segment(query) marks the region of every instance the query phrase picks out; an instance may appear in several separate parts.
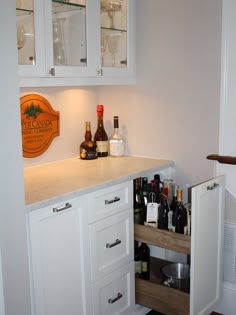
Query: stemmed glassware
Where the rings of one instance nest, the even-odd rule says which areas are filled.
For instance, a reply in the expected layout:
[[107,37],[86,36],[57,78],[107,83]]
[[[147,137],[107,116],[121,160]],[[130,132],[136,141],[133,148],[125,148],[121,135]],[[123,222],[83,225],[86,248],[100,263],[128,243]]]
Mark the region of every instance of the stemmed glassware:
[[18,50],[23,48],[25,44],[25,29],[24,24],[19,22],[18,24],[17,22],[17,44]]
[[104,56],[106,51],[108,40],[108,35],[104,34],[102,34],[101,37],[101,62],[103,67],[104,65]]
[[101,0],[101,9],[108,12],[108,15],[110,19],[110,28],[114,28],[114,17],[116,12],[121,11],[122,7],[122,0]]
[[116,55],[118,51],[118,48],[121,35],[122,34],[119,33],[115,34],[110,34],[108,37],[108,48],[111,54],[112,58],[112,66],[114,67],[116,63]]
[[54,64],[57,65],[66,65],[66,54],[65,50],[64,33],[64,24],[66,19],[64,18],[56,18],[58,19],[53,20],[53,40],[54,60]]

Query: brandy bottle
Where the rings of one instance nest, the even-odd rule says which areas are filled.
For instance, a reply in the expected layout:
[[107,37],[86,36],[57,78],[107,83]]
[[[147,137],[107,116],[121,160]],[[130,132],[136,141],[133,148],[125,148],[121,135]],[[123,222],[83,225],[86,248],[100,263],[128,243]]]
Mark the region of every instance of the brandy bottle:
[[92,141],[91,126],[90,122],[86,122],[85,141],[82,142],[80,146],[80,158],[85,160],[89,160],[96,159],[97,157],[97,153],[96,146],[95,142]]

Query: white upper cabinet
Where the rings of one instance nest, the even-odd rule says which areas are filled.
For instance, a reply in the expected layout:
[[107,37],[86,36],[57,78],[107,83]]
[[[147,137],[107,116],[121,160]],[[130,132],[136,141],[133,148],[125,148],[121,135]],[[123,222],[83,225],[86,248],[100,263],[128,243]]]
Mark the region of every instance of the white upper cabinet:
[[91,297],[89,281],[90,277],[86,269],[89,265],[87,251],[88,244],[83,216],[86,211],[86,199],[82,197],[70,200],[67,202],[45,207],[28,213],[27,217],[30,260],[31,286],[32,292],[32,315],[86,315],[92,313]]
[[57,86],[115,84],[125,84],[134,83],[135,69],[134,46],[135,48],[134,19],[135,9],[134,0],[56,0],[49,1],[35,0],[16,0],[18,57],[20,81],[20,86]]

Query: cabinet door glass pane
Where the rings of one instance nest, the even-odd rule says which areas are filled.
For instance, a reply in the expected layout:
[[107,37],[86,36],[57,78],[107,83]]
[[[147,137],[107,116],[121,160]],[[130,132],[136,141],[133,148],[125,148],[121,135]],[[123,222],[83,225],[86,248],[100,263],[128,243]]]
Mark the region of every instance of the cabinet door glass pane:
[[52,22],[53,44],[53,58],[55,66],[87,66],[86,34],[86,0],[63,0],[65,1],[57,0],[52,0],[52,15],[53,13]]
[[115,67],[122,68],[127,67],[127,0],[100,0],[101,16],[101,65],[104,67]]
[[36,63],[35,48],[35,42],[34,19],[34,13],[33,0],[16,0],[16,20],[17,36],[18,58],[18,64],[23,65],[33,65]]

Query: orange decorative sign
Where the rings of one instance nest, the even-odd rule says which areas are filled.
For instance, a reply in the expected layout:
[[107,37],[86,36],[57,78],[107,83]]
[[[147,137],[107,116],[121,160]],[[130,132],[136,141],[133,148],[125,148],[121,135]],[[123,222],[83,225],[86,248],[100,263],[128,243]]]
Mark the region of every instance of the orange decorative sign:
[[23,156],[30,158],[36,157],[44,153],[48,148],[56,136],[59,136],[60,131],[59,130],[60,113],[54,110],[48,101],[43,97],[39,95],[35,94],[31,94],[20,97],[21,113],[22,142],[23,148]]

